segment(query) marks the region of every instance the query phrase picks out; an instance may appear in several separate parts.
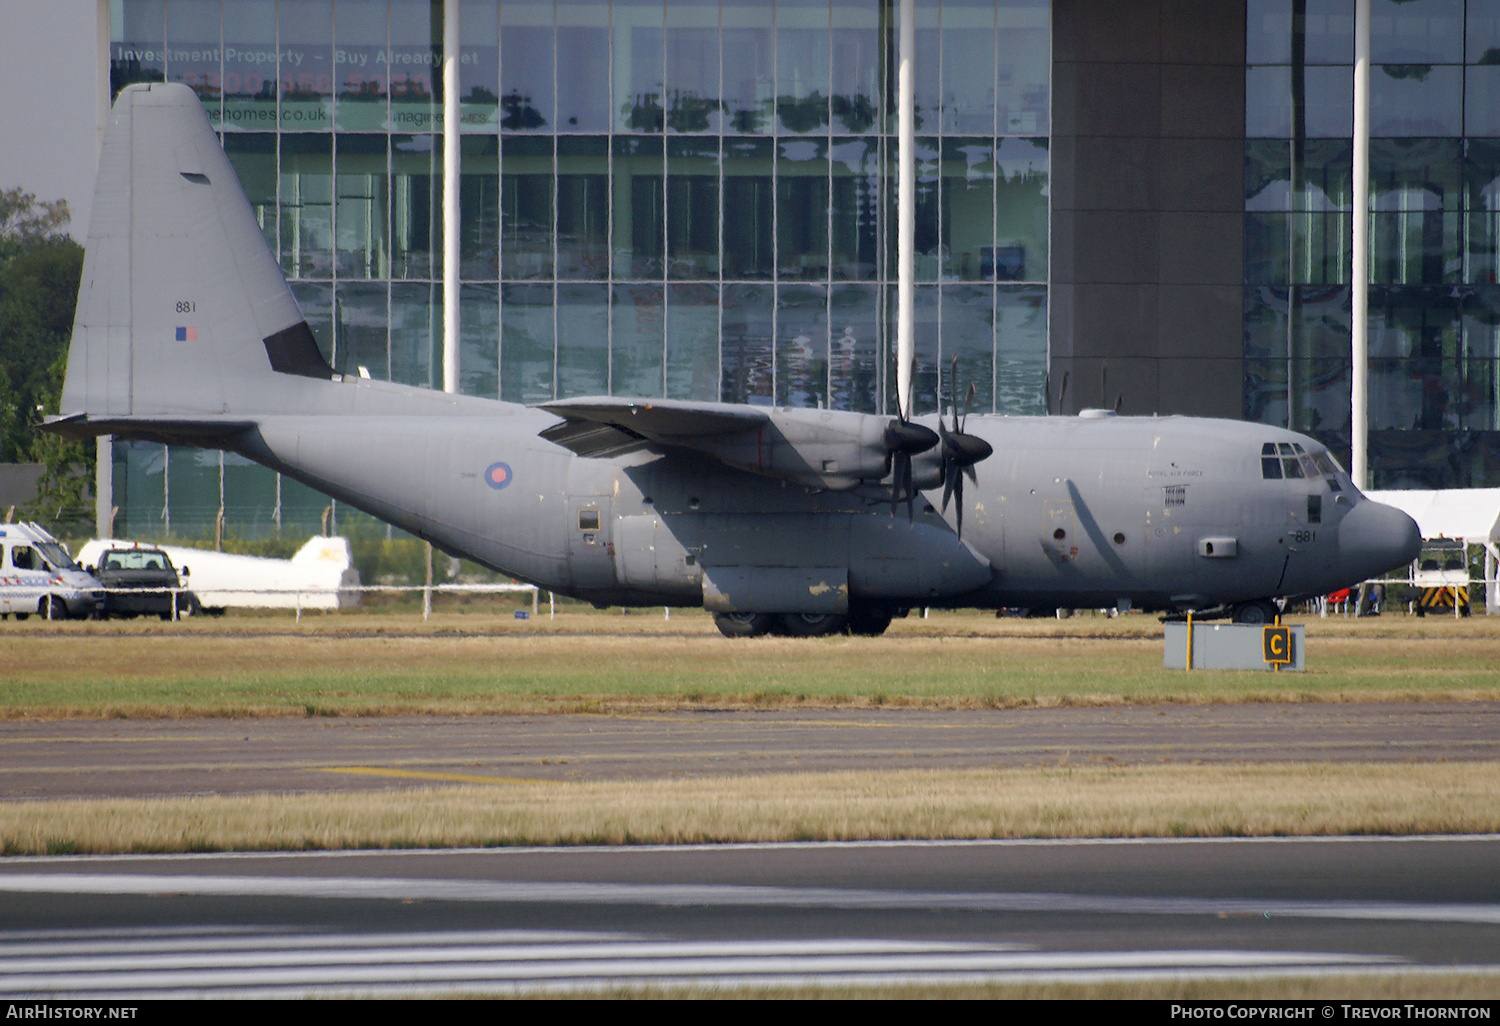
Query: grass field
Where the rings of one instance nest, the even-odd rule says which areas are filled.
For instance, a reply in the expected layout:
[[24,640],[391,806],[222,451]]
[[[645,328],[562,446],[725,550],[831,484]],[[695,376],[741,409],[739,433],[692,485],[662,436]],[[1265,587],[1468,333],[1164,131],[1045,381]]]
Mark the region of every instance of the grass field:
[[870,707],[962,708],[1169,702],[1429,700],[1500,700],[1500,619],[1388,616],[1373,620],[1309,619],[1306,673],[1168,671],[1162,668],[1161,623],[1142,615],[1023,621],[972,613],[939,613],[902,620],[882,639],[724,639],[702,612],[677,612],[669,619],[655,613],[567,613],[525,621],[479,612],[442,612],[426,623],[410,613],[360,612],[306,616],[298,623],[288,614],[203,618],[178,624],[142,621],[62,624],[0,623],[0,718],[478,714],[711,708]]
[[937,838],[1206,837],[1500,833],[1500,763],[1448,763],[1392,766],[1387,763],[1081,767],[819,773],[653,780],[568,782],[516,781],[500,786],[452,786],[417,790],[95,801],[0,802],[0,853],[19,854],[646,844]]

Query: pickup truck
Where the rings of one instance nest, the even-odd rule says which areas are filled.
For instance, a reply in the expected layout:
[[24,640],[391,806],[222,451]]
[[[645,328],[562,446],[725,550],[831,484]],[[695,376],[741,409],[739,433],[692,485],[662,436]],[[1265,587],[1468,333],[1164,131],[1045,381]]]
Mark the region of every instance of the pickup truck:
[[127,618],[155,612],[163,620],[173,619],[174,593],[177,616],[192,615],[201,609],[195,595],[185,590],[189,569],[185,566],[178,570],[164,551],[155,548],[137,546],[129,548],[112,548],[101,553],[98,567],[93,573],[105,588],[105,616]]

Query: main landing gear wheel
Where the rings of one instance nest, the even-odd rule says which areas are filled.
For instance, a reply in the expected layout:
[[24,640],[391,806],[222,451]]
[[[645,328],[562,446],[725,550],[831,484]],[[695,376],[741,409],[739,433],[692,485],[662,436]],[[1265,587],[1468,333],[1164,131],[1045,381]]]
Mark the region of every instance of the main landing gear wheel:
[[842,633],[846,625],[846,619],[843,615],[828,613],[787,613],[780,616],[782,630],[786,635],[796,637],[816,637]]
[[1275,605],[1269,600],[1257,600],[1237,605],[1233,611],[1233,623],[1257,625],[1273,624],[1279,611]]
[[722,613],[715,615],[715,623],[722,635],[733,638],[762,636],[770,632],[774,622],[772,614],[760,613]]
[[857,636],[873,637],[881,635],[887,630],[893,618],[889,610],[877,608],[861,608],[853,607],[848,616],[848,630],[850,634]]

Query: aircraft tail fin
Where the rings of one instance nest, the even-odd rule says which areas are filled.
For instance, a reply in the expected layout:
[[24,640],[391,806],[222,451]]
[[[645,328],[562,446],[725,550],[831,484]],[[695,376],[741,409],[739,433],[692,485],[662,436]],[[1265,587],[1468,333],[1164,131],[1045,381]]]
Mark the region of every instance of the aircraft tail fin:
[[126,87],[113,106],[103,146],[58,427],[71,435],[116,430],[131,420],[183,423],[297,409],[313,380],[334,377],[291,293],[197,96],[184,85],[158,83]]

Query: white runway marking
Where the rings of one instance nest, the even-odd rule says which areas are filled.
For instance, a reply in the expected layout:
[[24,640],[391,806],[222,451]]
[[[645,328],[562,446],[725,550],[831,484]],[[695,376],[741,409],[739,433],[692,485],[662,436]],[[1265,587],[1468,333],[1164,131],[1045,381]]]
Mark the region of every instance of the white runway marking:
[[1391,968],[1401,960],[1374,956],[1252,951],[1038,952],[1007,944],[872,940],[666,941],[628,935],[519,931],[377,934],[355,934],[224,931],[138,930],[128,937],[113,929],[94,939],[85,931],[69,931],[65,937],[40,932],[29,942],[0,944],[0,993],[9,998],[124,998],[593,990],[624,986],[774,986],[952,982],[1173,972],[1292,972]]
[[528,903],[558,903],[684,907],[745,907],[936,910],[957,911],[1215,916],[1220,915],[1486,924],[1500,926],[1500,904],[1453,904],[1344,900],[1318,901],[1106,896],[1031,892],[933,892],[812,887],[687,884],[552,883],[410,878],[298,877],[55,873],[0,873],[0,893],[230,896]]

